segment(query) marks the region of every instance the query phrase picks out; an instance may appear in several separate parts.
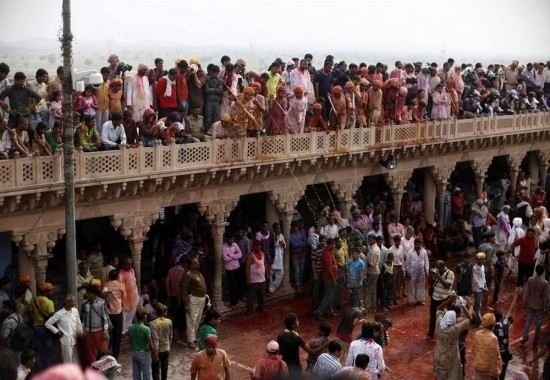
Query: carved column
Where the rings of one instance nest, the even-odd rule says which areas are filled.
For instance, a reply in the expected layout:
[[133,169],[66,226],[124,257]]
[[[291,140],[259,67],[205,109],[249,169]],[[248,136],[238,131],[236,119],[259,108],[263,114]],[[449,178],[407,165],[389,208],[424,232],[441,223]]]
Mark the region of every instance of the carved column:
[[404,188],[411,175],[410,172],[392,172],[385,174],[385,178],[391,190],[394,203],[394,210],[398,220],[400,219],[401,205],[402,199],[405,192]]
[[487,171],[492,162],[492,158],[490,159],[473,161],[471,165],[473,170],[475,174],[476,189],[476,193],[478,200],[482,196],[484,182],[486,175]]
[[138,285],[141,285],[141,260],[143,244],[148,238],[146,236],[150,229],[150,226],[158,219],[159,215],[158,211],[149,211],[147,212],[140,212],[135,214],[123,215],[117,214],[110,217],[111,224],[115,230],[119,230],[120,233],[129,244],[129,248],[131,252],[134,269]]
[[440,166],[432,168],[431,172],[434,178],[436,184],[437,194],[437,209],[438,219],[437,221],[438,225],[444,225],[445,212],[444,207],[444,199],[447,185],[450,177],[455,168],[455,164],[451,166]]
[[430,224],[434,222],[435,211],[436,189],[435,183],[431,171],[428,169],[424,169],[424,190],[423,199],[424,211],[426,222]]
[[539,175],[540,181],[539,180],[540,187],[541,185],[544,190],[545,186],[548,173],[550,157],[550,151],[544,152],[540,151],[538,152],[539,164]]
[[340,207],[340,213],[342,217],[346,220],[350,218],[351,214],[350,210],[354,202],[354,196],[358,188],[361,184],[357,182],[350,182],[348,183],[340,183],[337,190],[335,194],[339,201]]
[[223,239],[226,227],[230,224],[226,221],[229,216],[231,211],[235,208],[238,203],[238,200],[220,200],[216,202],[207,204],[200,203],[198,206],[199,213],[204,213],[206,214],[205,218],[211,223],[212,231],[212,235],[214,243],[214,253],[213,262],[214,268],[212,290],[212,304],[219,310],[223,310],[223,303],[222,296],[223,292],[222,283],[223,268],[222,251]]
[[[32,232],[20,233],[17,231],[12,232],[12,240],[19,248],[19,273],[28,273],[33,280],[31,283],[31,289],[36,295],[36,289],[41,283],[46,282],[46,273],[48,264],[48,260],[52,257],[51,252],[55,245],[57,240],[66,232],[63,226],[53,226],[45,228],[31,231]],[[72,275],[76,276],[76,273]]]
[[519,154],[511,156],[513,155],[508,156],[507,161],[509,165],[509,169],[510,177],[511,184],[510,185],[511,193],[514,194],[517,184],[517,177],[519,170],[521,164],[524,156],[523,154]]

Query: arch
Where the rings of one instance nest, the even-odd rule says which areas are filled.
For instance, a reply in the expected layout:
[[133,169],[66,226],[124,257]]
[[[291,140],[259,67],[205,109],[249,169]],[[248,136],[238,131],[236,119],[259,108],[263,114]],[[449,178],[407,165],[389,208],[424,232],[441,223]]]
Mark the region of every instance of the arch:
[[250,186],[248,190],[248,194],[250,194],[266,192],[265,186],[263,182],[259,181],[255,182],[253,182]]

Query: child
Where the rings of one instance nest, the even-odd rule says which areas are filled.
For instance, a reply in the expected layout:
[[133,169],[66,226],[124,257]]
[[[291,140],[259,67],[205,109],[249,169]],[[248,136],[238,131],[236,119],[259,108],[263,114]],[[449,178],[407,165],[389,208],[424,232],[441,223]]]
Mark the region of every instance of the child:
[[341,363],[345,362],[350,345],[353,340],[352,334],[355,326],[365,323],[366,309],[362,309],[354,307],[344,312],[340,323],[338,326],[336,333],[336,337],[342,346],[342,350],[340,358]]
[[109,111],[111,114],[116,113],[122,113],[123,109],[125,106],[123,98],[121,88],[122,90],[123,80],[120,78],[116,78],[110,85],[108,94],[109,102]]
[[387,345],[389,342],[389,329],[393,326],[393,322],[391,318],[383,316],[384,315],[376,315],[375,318],[375,322],[379,323],[381,328],[381,337],[380,341],[381,341],[380,345]]
[[495,284],[494,288],[493,299],[493,304],[498,304],[498,297],[500,289],[501,281],[502,281],[505,270],[509,268],[505,258],[504,252],[500,249],[496,254],[497,260],[494,265]]
[[[331,325],[327,322],[321,322],[318,328],[320,333],[320,337],[311,341],[310,345],[309,345],[311,349],[316,349],[324,345],[328,342],[331,329]],[[318,357],[324,352],[326,352],[326,348],[325,350],[316,354],[308,354],[307,363],[307,372],[311,372],[316,362]]]
[[[516,288],[511,304],[505,318],[500,311],[496,310],[494,313],[496,322],[493,329],[493,332],[497,338],[499,343],[499,348],[502,361],[502,368],[500,378],[501,380],[505,379],[507,367],[509,362],[513,357],[509,348],[509,329],[514,320],[512,316],[514,313],[517,301],[522,292],[521,288]],[[503,251],[496,252],[498,258],[498,253]],[[504,268],[501,272],[504,273]]]
[[382,280],[383,290],[382,301],[382,305],[386,311],[393,309],[393,263],[394,255],[391,251],[387,255],[386,260],[382,267]]
[[61,92],[58,90],[54,90],[51,95],[51,100],[49,110],[50,117],[49,118],[49,127],[52,128],[55,121],[57,120],[62,121],[63,115],[61,99]]
[[317,131],[324,131],[329,132],[328,127],[322,115],[322,111],[323,107],[320,103],[316,103],[312,105],[313,115],[309,120],[308,127],[306,131],[312,132]]
[[78,97],[77,104],[77,109],[81,114],[82,118],[87,115],[92,116],[90,117],[95,117],[96,111],[98,107],[98,103],[97,98],[94,94],[95,90],[94,85],[88,84],[85,88],[84,94],[82,94]]

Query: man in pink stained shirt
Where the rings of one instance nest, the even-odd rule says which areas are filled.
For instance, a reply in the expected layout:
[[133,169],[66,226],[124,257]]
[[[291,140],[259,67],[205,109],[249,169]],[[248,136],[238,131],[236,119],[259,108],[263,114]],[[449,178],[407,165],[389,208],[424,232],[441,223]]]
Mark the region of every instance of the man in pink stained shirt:
[[401,79],[401,75],[403,66],[401,61],[396,61],[395,64],[395,69],[391,71],[390,75],[390,79],[393,78]]
[[239,278],[240,258],[242,257],[242,253],[238,245],[234,241],[234,236],[230,233],[226,233],[225,237],[226,241],[222,244],[222,258],[224,262],[224,266],[230,290],[230,304],[231,308],[236,309],[239,297]]
[[388,237],[390,246],[393,245],[393,237],[397,235],[401,237],[405,236],[405,231],[404,227],[397,219],[396,215],[392,213],[390,216],[390,222],[387,227]]

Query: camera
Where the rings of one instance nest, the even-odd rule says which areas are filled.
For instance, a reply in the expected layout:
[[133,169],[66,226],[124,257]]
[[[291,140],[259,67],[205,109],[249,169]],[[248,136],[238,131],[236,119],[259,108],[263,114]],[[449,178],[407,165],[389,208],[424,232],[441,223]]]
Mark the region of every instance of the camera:
[[438,275],[439,273],[438,269],[434,268],[433,267],[430,271],[431,274],[434,275]]
[[125,62],[120,62],[117,67],[115,72],[117,76],[118,75],[125,73],[127,71],[131,71],[133,67]]

